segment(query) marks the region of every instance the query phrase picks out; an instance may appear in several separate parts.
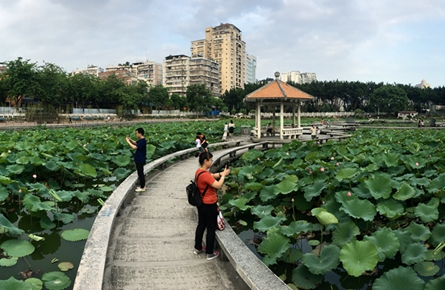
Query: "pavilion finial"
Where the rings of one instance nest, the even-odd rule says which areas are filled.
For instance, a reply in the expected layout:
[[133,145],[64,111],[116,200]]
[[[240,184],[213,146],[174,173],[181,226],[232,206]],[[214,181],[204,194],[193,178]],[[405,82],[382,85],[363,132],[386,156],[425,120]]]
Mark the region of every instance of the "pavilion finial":
[[280,74],[278,71],[274,73],[274,75],[277,81],[278,79],[279,81]]

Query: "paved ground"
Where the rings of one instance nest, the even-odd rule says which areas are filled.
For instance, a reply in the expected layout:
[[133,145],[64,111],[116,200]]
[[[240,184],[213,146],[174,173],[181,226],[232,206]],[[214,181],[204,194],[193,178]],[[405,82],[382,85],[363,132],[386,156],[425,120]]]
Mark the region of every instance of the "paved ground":
[[147,191],[136,195],[132,201],[122,210],[113,233],[112,241],[109,248],[103,289],[195,289],[248,289],[243,281],[224,258],[207,261],[204,254],[196,255],[193,252],[195,228],[197,224],[197,213],[195,208],[187,203],[185,189],[198,166],[198,160],[193,157],[186,160],[177,162],[162,171],[152,174],[147,181]]

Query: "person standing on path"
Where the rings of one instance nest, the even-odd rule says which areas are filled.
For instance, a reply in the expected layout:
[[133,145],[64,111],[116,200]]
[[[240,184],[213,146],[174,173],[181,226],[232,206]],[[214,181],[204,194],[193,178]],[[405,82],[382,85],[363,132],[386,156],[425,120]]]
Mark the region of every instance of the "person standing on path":
[[232,137],[234,133],[235,125],[233,121],[234,120],[230,120],[229,127],[229,136]]
[[134,157],[134,160],[136,167],[140,184],[140,187],[136,188],[136,192],[142,192],[146,190],[145,183],[144,166],[146,162],[146,140],[144,136],[144,129],[140,128],[136,128],[136,137],[139,139],[136,141],[132,140],[127,135],[126,140],[130,147],[136,150]]
[[313,141],[316,137],[317,130],[315,126],[315,125],[312,125],[311,129],[310,127],[311,138]]
[[[217,207],[217,202],[218,198],[215,190],[221,188],[224,182],[225,177],[230,173],[230,169],[226,166],[223,172],[211,173],[208,171],[212,164],[212,159],[213,155],[209,152],[205,152],[199,155],[199,162],[200,166],[195,173],[195,179],[201,173],[196,183],[200,193],[202,193],[207,188],[205,194],[202,198],[203,204],[197,208],[198,210],[198,223],[195,234],[195,239],[194,254],[199,254],[205,251],[207,260],[211,260],[216,258],[220,255],[218,251],[214,251],[215,239],[215,233],[217,226],[217,218],[218,214]],[[207,229],[206,240],[205,248],[202,244],[203,237],[205,229]]]
[[228,132],[228,125],[229,124],[225,123],[223,131],[223,134],[222,141],[226,141]]

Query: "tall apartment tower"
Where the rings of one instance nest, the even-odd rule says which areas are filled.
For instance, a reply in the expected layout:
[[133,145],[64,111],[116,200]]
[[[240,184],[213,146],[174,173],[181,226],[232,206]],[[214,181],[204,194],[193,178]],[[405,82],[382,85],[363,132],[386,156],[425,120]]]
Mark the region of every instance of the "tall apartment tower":
[[256,83],[256,72],[257,60],[255,56],[248,54],[246,56],[246,83]]
[[220,81],[219,85],[221,93],[222,94],[232,88],[244,88],[244,84],[246,81],[246,44],[241,38],[241,31],[234,25],[226,23],[215,27],[208,27],[205,31],[205,39],[192,41],[191,52],[192,56],[201,56],[206,58],[215,60],[219,65],[220,75],[219,77]]
[[314,82],[312,81],[317,81],[316,74],[317,73],[301,73],[298,71],[293,71],[289,72],[281,73],[280,78],[281,81],[285,82],[292,81],[292,82],[300,84]]

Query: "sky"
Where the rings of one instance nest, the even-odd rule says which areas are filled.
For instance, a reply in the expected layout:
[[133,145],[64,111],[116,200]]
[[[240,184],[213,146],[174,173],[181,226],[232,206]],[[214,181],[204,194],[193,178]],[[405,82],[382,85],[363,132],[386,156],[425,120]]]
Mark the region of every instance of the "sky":
[[445,87],[445,0],[312,0],[124,0],[0,0],[0,62],[15,60],[19,57],[42,66],[44,62],[56,64],[67,72],[93,65],[103,68],[121,63],[151,60],[160,63],[169,55],[183,54],[190,55],[191,41],[205,38],[205,28],[218,26],[222,23],[230,23],[242,30],[242,38],[246,43],[246,51],[257,58],[256,79],[273,78],[275,71],[286,72],[294,71],[316,73],[318,81],[352,81],[416,85],[423,79],[433,87]]

